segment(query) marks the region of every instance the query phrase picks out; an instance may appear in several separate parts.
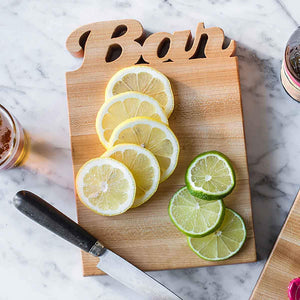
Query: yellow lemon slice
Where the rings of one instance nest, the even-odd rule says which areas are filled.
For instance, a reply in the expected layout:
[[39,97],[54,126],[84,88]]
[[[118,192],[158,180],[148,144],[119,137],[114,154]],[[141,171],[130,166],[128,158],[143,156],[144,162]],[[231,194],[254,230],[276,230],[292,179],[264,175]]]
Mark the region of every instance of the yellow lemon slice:
[[126,166],[119,161],[109,158],[97,158],[91,160],[84,164],[78,172],[76,179],[76,187],[77,193],[82,203],[95,212],[102,215],[109,216],[117,215],[123,213],[131,207],[134,201],[136,190],[136,184],[133,176]]
[[100,140],[103,145],[107,148],[109,143],[109,139],[111,135],[114,128],[122,122],[130,118],[140,116],[145,116],[162,122],[168,125],[168,120],[163,110],[156,100],[144,94],[137,92],[124,92],[126,93],[119,94],[111,98],[106,102],[102,106],[97,115],[96,122],[96,129]]
[[119,161],[129,168],[135,180],[136,184],[136,194],[134,202],[132,207],[137,207],[149,200],[156,191],[160,180],[160,168],[157,160],[153,154],[148,150],[137,145],[133,144],[120,144],[111,148],[102,155],[102,157],[109,157]]
[[152,97],[157,100],[164,110],[168,118],[170,116],[174,108],[174,98],[171,87],[170,83],[167,77],[158,71],[153,68],[146,66],[133,66],[131,67],[125,68],[117,72],[110,80],[107,85],[105,95],[106,100],[118,94],[130,91],[137,91]]
[[161,182],[167,179],[173,172],[177,164],[179,152],[179,144],[176,137],[170,128],[166,125],[162,123],[146,117],[136,117],[123,122],[115,128],[110,138],[109,145],[111,147],[118,144],[131,143],[139,145],[151,151],[157,159],[160,166],[161,176]]

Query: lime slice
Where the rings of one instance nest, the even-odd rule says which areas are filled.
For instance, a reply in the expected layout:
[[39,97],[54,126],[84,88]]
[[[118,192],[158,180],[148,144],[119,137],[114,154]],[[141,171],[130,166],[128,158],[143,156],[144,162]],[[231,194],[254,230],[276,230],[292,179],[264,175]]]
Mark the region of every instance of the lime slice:
[[223,154],[219,152],[215,151],[208,151],[210,152],[205,152],[199,155],[192,161],[187,170],[185,177],[187,187],[191,194],[202,199],[211,200],[219,199],[223,198],[232,192],[235,185],[235,174],[232,166],[228,158]]
[[240,250],[244,243],[246,238],[246,230],[244,222],[240,215],[230,209],[226,208],[224,220],[221,226],[213,233],[204,237],[198,238],[194,238],[188,237],[188,243],[190,247],[197,255],[206,260],[215,261],[224,260],[236,254]]
[[197,198],[191,195],[186,187],[184,187],[177,191],[174,195],[170,202],[169,207],[169,215],[172,221],[177,228],[185,234],[192,237],[202,237],[207,235],[213,232],[221,225],[224,218],[225,207],[222,200],[208,201]]

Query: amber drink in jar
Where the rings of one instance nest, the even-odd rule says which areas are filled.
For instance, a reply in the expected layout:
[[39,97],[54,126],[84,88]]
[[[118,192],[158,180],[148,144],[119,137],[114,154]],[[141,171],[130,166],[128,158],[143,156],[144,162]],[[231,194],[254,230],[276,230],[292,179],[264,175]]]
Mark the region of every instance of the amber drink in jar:
[[29,141],[27,136],[24,130],[16,118],[11,114],[8,111],[5,107],[0,104],[0,171],[18,166],[23,163],[27,155],[29,146]]

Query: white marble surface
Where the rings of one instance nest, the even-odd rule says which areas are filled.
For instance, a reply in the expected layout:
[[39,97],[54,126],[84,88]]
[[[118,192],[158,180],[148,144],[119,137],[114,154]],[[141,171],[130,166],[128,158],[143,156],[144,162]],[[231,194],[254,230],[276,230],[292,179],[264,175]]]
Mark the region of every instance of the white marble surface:
[[279,81],[280,67],[286,40],[300,22],[300,2],[296,0],[236,1],[231,0],[189,1],[156,0],[148,1],[135,0],[91,1],[1,0],[0,7],[1,58],[0,63],[0,102],[13,112],[28,131],[33,141],[33,151],[24,167],[0,173],[0,300],[23,299],[141,299],[132,292],[107,276],[83,278],[81,274],[80,254],[78,250],[21,215],[12,205],[12,197],[19,189],[28,189],[38,194],[69,216],[76,220],[65,86],[65,72],[77,68],[82,62],[72,57],[65,49],[65,39],[71,31],[81,25],[96,21],[124,18],[135,18],[141,21],[145,29],[151,32],[194,29],[199,21],[204,21],[207,27],[218,26],[223,28],[227,36],[237,41],[247,144],[257,249],[259,261],[256,263],[193,269],[153,272],[153,276],[175,291],[184,299],[248,299],[291,205],[300,183],[299,160],[300,148],[300,105],[289,98],[283,90]]

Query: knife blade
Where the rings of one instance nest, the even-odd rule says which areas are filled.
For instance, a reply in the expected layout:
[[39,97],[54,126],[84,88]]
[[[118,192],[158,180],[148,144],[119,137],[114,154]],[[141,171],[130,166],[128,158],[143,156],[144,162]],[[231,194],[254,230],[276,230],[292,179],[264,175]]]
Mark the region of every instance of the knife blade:
[[100,260],[97,266],[100,269],[123,284],[139,293],[139,294],[147,296],[147,299],[180,299],[179,297],[160,283],[139,269],[134,266],[118,255],[111,251],[107,249],[105,249],[104,253],[100,256]]
[[13,202],[16,208],[21,212],[44,227],[78,247],[94,256],[99,257],[100,260],[97,267],[123,284],[141,294],[146,299],[164,300],[181,299],[181,298],[153,278],[110,250],[104,247],[97,239],[76,223],[38,196],[28,191],[19,191],[14,197]]

